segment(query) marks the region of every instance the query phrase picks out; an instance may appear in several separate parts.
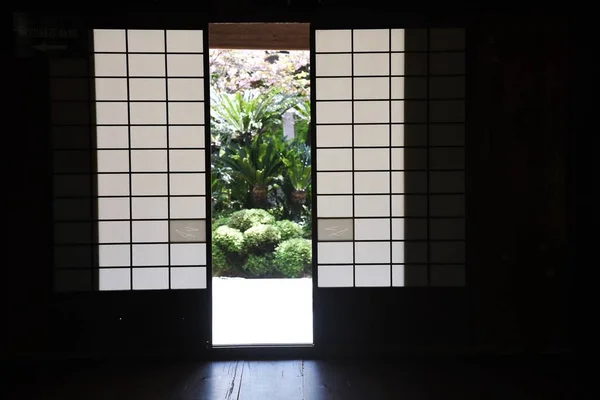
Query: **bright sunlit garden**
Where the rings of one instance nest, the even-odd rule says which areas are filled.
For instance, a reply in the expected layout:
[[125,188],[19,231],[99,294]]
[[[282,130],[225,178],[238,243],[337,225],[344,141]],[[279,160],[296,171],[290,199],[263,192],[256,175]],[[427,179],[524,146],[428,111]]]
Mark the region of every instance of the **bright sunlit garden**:
[[309,81],[309,51],[220,50],[212,49],[210,53],[211,95],[211,124],[212,264],[214,276],[254,278],[298,278],[310,276],[312,256],[311,161]]

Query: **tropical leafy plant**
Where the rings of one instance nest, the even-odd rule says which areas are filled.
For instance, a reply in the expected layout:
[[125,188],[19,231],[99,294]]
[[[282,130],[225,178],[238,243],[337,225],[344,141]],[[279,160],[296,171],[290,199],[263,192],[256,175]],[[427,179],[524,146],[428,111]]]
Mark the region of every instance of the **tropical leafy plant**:
[[282,95],[280,88],[273,88],[266,93],[262,93],[256,90],[249,90],[232,94],[214,91],[211,95],[212,123],[211,129],[220,133],[218,138],[213,138],[223,143],[223,139],[241,144],[249,144],[255,136],[268,132],[274,131],[282,122],[282,115],[294,105],[294,98],[288,95]]
[[268,193],[270,188],[281,180],[282,167],[284,166],[280,152],[277,150],[275,142],[264,138],[256,135],[249,145],[241,145],[233,142],[219,160],[224,166],[228,168],[235,181],[231,183],[235,186],[240,182],[248,185],[251,196],[251,202],[253,207],[258,208],[267,208],[268,204]]
[[312,181],[311,154],[311,148],[305,144],[295,144],[288,152],[286,157],[283,161],[286,168],[285,179],[289,183],[291,190],[289,197],[290,202],[296,206],[301,206],[305,204],[307,199],[307,193]]

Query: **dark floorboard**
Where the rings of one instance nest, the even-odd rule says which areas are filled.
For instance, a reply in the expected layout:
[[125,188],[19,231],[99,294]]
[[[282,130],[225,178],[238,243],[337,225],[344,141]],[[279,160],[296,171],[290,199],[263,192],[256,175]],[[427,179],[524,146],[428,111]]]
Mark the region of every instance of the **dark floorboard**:
[[3,375],[9,379],[9,394],[3,399],[118,400],[155,400],[221,400],[308,400],[399,399],[403,400],[424,399],[574,399],[585,398],[585,394],[576,394],[573,360],[550,358],[535,359],[509,358],[479,359],[413,358],[393,362],[368,360],[356,361],[240,361],[198,362],[110,362],[78,364],[73,362],[68,365],[49,364],[17,369]]

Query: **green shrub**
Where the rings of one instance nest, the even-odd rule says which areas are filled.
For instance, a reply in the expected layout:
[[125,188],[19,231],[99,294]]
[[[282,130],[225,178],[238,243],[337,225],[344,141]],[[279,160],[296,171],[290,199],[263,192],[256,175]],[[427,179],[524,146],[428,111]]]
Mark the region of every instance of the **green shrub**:
[[289,239],[302,237],[303,232],[302,227],[298,224],[292,221],[286,220],[277,221],[274,225],[280,232],[281,236],[281,240],[284,241]]
[[231,214],[229,224],[230,227],[237,229],[243,232],[257,225],[262,224],[273,224],[275,221],[275,217],[265,210],[261,209],[246,209],[237,211]]
[[212,229],[215,230],[220,227],[222,226],[229,225],[230,221],[230,217],[218,217],[220,218],[216,218],[212,223]]
[[299,238],[295,238],[281,242],[275,250],[275,256],[274,261],[276,269],[282,274],[287,277],[302,277],[306,267],[310,266],[312,259],[312,244],[311,240]]
[[253,254],[249,255],[248,259],[244,264],[242,268],[250,275],[256,277],[261,277],[269,274],[274,270],[273,263],[273,257],[272,253],[264,255],[257,255]]
[[227,253],[239,253],[243,251],[244,247],[244,236],[240,230],[224,225],[216,229],[213,234],[213,243],[217,245],[224,251]]
[[244,243],[246,251],[265,252],[271,251],[274,247],[281,239],[281,233],[274,225],[258,224],[244,231]]
[[231,265],[229,263],[226,255],[220,247],[213,242],[212,247],[212,259],[213,275],[218,276],[225,274],[232,269]]

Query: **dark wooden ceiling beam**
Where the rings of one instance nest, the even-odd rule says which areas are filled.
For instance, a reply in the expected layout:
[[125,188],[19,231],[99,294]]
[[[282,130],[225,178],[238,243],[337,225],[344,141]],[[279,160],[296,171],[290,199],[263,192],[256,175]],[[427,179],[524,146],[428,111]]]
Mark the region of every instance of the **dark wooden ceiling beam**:
[[215,23],[209,25],[209,48],[220,49],[292,50],[309,50],[310,46],[310,25],[306,23]]

